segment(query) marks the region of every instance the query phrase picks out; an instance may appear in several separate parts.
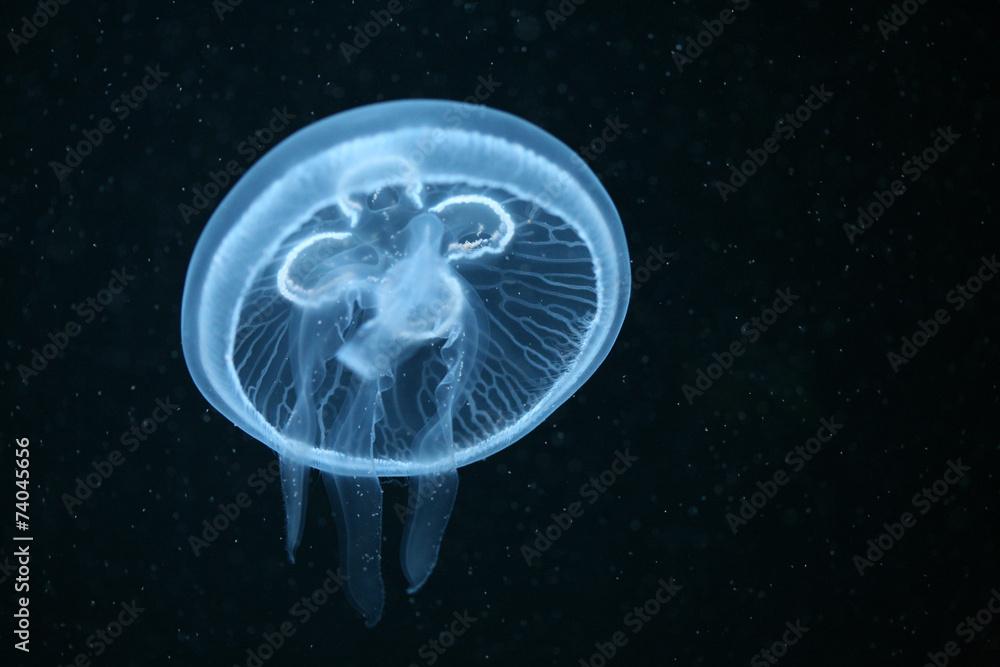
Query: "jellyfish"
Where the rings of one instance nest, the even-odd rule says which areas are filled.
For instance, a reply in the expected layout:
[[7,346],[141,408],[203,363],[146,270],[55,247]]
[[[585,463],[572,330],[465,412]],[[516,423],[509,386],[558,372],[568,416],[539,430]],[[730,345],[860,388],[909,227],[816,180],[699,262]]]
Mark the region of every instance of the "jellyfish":
[[210,404],[238,427],[277,453],[286,515],[286,549],[292,562],[301,539],[311,470],[322,477],[338,529],[338,543],[348,599],[371,627],[381,618],[385,595],[381,572],[382,478],[406,478],[409,498],[399,561],[412,595],[433,571],[458,490],[458,469],[504,449],[538,426],[593,374],[614,343],[623,322],[630,291],[629,260],[621,221],[607,191],[580,157],[547,132],[515,116],[483,106],[446,101],[412,100],[374,104],[340,113],[303,128],[272,149],[242,176],[211,216],[195,247],[185,282],[181,320],[183,353],[192,378]]

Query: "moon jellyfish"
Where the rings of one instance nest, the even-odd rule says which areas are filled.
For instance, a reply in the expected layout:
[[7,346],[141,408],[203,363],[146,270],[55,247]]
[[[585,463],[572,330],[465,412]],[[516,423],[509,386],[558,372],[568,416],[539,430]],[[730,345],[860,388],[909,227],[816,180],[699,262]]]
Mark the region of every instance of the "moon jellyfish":
[[420,588],[433,570],[458,489],[457,469],[501,450],[529,433],[579,388],[606,357],[621,327],[630,290],[629,260],[621,222],[610,197],[582,159],[548,133],[516,117],[485,107],[442,101],[400,101],[361,107],[314,123],[281,142],[246,173],[218,206],[197,243],[186,278],[181,321],[184,356],[192,377],[208,401],[237,426],[278,453],[287,523],[287,552],[292,561],[301,537],[311,469],[319,471],[335,516],[348,598],[371,626],[380,618],[384,602],[381,562],[382,477],[408,478],[409,503],[400,556],[411,594]]

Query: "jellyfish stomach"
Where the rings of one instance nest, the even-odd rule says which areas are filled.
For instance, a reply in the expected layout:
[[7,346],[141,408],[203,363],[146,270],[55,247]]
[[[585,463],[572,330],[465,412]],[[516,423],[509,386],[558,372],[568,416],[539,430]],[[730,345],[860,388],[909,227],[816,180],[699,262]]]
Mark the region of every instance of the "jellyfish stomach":
[[420,346],[437,339],[446,338],[461,321],[465,300],[460,281],[441,252],[443,224],[433,213],[420,213],[410,221],[404,231],[408,236],[405,256],[394,265],[374,288],[375,315],[358,330],[337,352],[337,359],[355,373],[368,381],[391,372],[394,367]]

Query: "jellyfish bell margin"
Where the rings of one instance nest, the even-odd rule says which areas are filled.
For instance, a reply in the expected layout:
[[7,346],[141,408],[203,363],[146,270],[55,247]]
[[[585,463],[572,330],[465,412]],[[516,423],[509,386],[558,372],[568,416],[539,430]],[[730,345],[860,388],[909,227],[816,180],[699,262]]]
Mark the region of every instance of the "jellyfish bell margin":
[[457,494],[458,468],[497,452],[529,433],[590,377],[609,352],[622,324],[630,290],[629,260],[621,222],[609,195],[581,158],[547,132],[515,116],[485,107],[445,101],[414,100],[370,105],[338,114],[303,128],[279,144],[243,175],[212,215],[193,252],[184,289],[181,324],[185,360],[196,385],[213,407],[279,456],[286,517],[288,555],[292,560],[302,536],[310,469],[320,471],[335,518],[347,596],[371,627],[382,615],[385,593],[381,575],[382,477],[408,477],[410,499],[399,559],[411,593],[418,591],[433,571]]

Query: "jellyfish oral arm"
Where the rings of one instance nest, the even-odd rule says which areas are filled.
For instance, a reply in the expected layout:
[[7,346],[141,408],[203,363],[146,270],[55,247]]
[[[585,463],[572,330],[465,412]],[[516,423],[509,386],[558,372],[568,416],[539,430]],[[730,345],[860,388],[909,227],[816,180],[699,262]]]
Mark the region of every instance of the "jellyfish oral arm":
[[336,354],[338,360],[362,378],[369,380],[391,371],[408,352],[429,341],[448,337],[458,322],[464,306],[464,297],[460,283],[440,251],[444,226],[435,214],[423,213],[413,218],[404,230],[408,237],[407,255],[388,271],[380,283],[374,286],[376,315],[359,328],[358,332],[344,344]]
[[[481,311],[481,305],[473,296],[462,313],[460,325],[454,328],[440,351],[449,370],[435,389],[436,415],[415,438],[414,448],[420,457],[454,460],[455,450],[453,422],[458,399],[471,379],[468,369],[476,365],[481,345],[480,335],[485,323]],[[417,476],[410,480],[410,516],[405,528],[401,550],[401,562],[404,573],[410,583],[409,592],[413,593],[420,589],[433,570],[437,561],[440,547],[456,498],[458,486],[458,473],[453,468],[437,474]]]
[[403,571],[409,583],[408,592],[412,594],[419,590],[424,584],[436,565],[442,539],[454,505],[458,488],[458,474],[455,469],[438,474],[415,477],[410,480],[408,507],[411,514],[405,526],[400,555]]
[[347,593],[350,601],[364,618],[368,627],[373,627],[381,617],[385,598],[383,578],[381,574],[382,508],[383,494],[378,477],[355,477],[341,476],[324,473],[322,476],[338,528],[341,559],[341,566],[345,573]]

